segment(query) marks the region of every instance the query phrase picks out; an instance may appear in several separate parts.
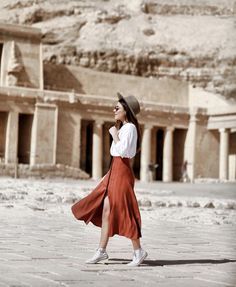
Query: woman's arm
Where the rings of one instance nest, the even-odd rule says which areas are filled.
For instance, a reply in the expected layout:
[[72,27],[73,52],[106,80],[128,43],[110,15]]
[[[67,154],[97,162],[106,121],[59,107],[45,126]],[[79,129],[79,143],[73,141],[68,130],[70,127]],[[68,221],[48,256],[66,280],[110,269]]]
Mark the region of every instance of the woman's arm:
[[118,136],[118,131],[116,127],[114,126],[112,126],[109,130],[110,133],[113,138],[114,142],[116,143],[120,141],[119,137]]
[[133,125],[127,125],[123,131],[122,133],[122,137],[121,134],[119,138],[117,128],[113,127],[109,130],[113,138],[114,142],[114,147],[121,157],[124,157],[127,153],[128,152],[133,149],[136,149],[137,140],[137,136],[136,127]]

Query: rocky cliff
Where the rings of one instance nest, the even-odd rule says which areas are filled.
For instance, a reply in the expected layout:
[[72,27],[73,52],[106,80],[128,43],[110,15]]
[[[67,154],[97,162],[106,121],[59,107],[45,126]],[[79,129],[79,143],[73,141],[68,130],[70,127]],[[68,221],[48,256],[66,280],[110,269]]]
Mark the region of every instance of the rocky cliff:
[[24,24],[41,28],[43,33],[44,53],[44,61],[59,64],[77,65],[107,72],[137,75],[145,77],[169,77],[188,81],[209,91],[222,94],[227,98],[236,98],[236,0],[230,0],[134,0],[80,0],[75,1],[57,0],[2,0],[0,4],[0,18],[3,22]]

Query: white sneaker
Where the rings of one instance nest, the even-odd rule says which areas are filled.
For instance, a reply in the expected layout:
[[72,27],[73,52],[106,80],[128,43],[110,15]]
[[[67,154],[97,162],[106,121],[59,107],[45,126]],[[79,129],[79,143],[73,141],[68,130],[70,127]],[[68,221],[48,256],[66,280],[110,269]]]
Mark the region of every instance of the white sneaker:
[[141,249],[136,250],[134,253],[133,259],[129,264],[128,262],[127,266],[136,267],[134,266],[139,266],[145,259],[148,255],[148,253],[144,250],[140,248]]
[[89,264],[95,264],[103,260],[104,260],[108,259],[108,255],[106,251],[107,250],[101,249],[103,248],[98,248],[96,252],[92,258],[87,260],[86,263]]

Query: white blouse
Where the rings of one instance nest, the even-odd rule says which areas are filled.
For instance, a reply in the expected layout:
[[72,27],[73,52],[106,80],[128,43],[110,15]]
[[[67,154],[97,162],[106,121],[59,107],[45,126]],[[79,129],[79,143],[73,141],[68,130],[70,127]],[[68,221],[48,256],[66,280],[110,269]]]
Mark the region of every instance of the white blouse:
[[132,158],[134,157],[136,153],[137,143],[137,131],[136,126],[132,123],[125,123],[118,131],[118,136],[120,140],[116,143],[115,143],[113,139],[110,149],[110,153],[112,156],[116,156]]

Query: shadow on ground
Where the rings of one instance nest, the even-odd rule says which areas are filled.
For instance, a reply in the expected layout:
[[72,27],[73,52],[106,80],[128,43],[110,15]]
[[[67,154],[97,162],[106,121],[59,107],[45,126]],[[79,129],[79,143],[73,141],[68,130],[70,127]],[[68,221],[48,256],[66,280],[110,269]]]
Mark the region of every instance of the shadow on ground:
[[[211,259],[193,259],[191,260],[145,260],[142,265],[145,266],[156,266],[175,265],[194,264],[210,264],[208,263],[215,264],[219,264],[236,262],[236,260],[228,259],[217,259],[219,260]],[[107,265],[116,264],[126,264],[132,260],[116,258],[110,258],[108,262],[104,263]]]

